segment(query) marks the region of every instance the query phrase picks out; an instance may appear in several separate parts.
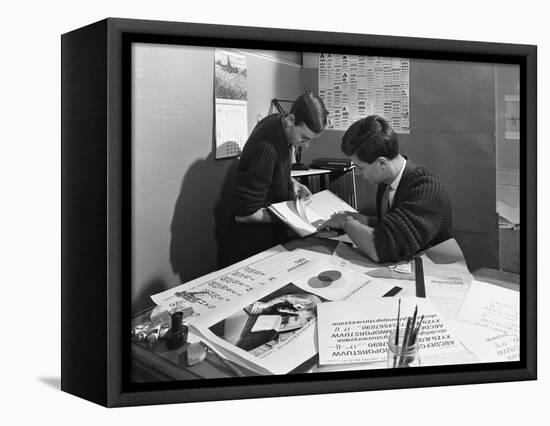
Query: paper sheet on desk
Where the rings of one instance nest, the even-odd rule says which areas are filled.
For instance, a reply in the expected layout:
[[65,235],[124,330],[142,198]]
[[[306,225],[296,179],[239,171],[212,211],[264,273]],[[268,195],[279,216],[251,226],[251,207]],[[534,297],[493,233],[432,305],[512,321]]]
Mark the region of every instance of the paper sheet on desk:
[[[449,240],[430,249],[421,256],[424,266],[426,294],[434,303],[445,317],[454,318],[458,313],[469,287],[472,277],[467,268],[461,251],[454,240]],[[386,283],[390,288],[397,287],[402,288],[394,297],[416,296],[416,288],[415,277],[411,268],[411,261],[407,261],[396,264],[378,264],[369,259],[358,250],[353,248],[341,242],[336,248],[329,263],[368,275]],[[436,263],[434,259],[442,263]]]
[[519,336],[502,333],[490,328],[480,326],[465,321],[456,320],[449,322],[455,334],[460,340],[472,353],[476,355],[480,362],[494,362],[515,361],[519,360]]
[[425,276],[425,280],[426,296],[438,307],[440,311],[446,318],[451,319],[456,318],[470,287],[470,280],[452,275],[446,278],[442,277]]
[[[397,317],[398,298],[374,298],[357,301],[346,301],[325,303],[318,306],[318,331],[320,364],[339,364],[384,361],[387,356],[387,345],[390,332],[395,329]],[[457,352],[463,352],[463,348],[459,341],[453,336],[443,317],[438,310],[427,298],[401,298],[401,327],[405,325],[406,315],[411,314],[418,304],[418,315],[425,315],[418,337],[420,350],[420,356],[433,356]]]
[[[442,365],[465,364],[471,364],[478,363],[479,359],[473,354],[464,348],[464,349],[455,352],[434,354],[430,355],[421,355],[420,360],[420,366],[433,366]],[[369,362],[365,363],[343,364],[332,364],[320,365],[313,368],[310,372],[335,372],[344,371],[367,370],[388,368],[386,359],[383,361]]]
[[364,255],[356,248],[351,247],[343,242],[339,242],[330,260],[330,263],[338,266],[344,268],[355,271],[355,272],[364,273],[381,267],[381,265],[371,260]]
[[474,279],[469,271],[463,254],[455,239],[450,239],[441,243],[426,250],[422,255],[424,274],[435,277],[444,278],[461,279],[468,284]]
[[[351,270],[330,264],[314,270],[293,281],[294,284],[309,292],[316,294],[329,300],[340,300],[344,299],[363,288],[368,288],[370,283],[373,279],[369,277]],[[382,294],[376,294],[376,296],[382,296]]]
[[281,245],[277,245],[265,251],[239,262],[196,279],[179,285],[162,292],[157,293],[151,296],[151,299],[158,305],[162,304],[177,292],[183,289],[190,291],[201,284],[219,276],[226,275],[243,268],[247,266],[255,265],[257,262],[261,262],[274,256],[284,253],[290,253]]
[[193,316],[189,321],[200,322],[200,317],[204,314],[208,314],[210,319],[232,313],[236,306],[243,306],[254,300],[264,292],[266,288],[284,284],[319,267],[327,262],[327,256],[323,254],[299,249],[288,251],[280,245],[226,268],[222,269],[152,296],[152,300],[158,305],[168,305],[177,298],[176,293],[187,294],[187,298],[191,303],[195,312]]
[[[402,265],[398,265],[400,269],[390,269],[386,266],[375,262],[371,260],[360,252],[359,249],[351,247],[344,243],[340,242],[336,248],[330,260],[331,264],[369,276],[372,281],[372,286],[364,288],[368,292],[376,287],[386,290],[383,294],[395,287],[402,289],[396,294],[400,297],[405,296],[415,296],[416,290],[414,281],[410,281],[410,268],[403,269]],[[357,293],[349,297],[355,299],[374,297],[360,289]],[[373,272],[387,270],[387,274],[378,273],[371,274]],[[404,262],[404,264],[409,264],[409,262]]]
[[458,319],[465,321],[503,333],[519,336],[519,292],[480,281],[474,280],[461,308]]
[[343,234],[328,238],[329,239],[349,244],[350,245],[354,248],[357,248],[357,245],[351,240],[347,234]]
[[470,287],[473,277],[469,271],[463,254],[455,239],[449,239],[425,251],[422,256],[425,281],[426,294],[447,318],[451,319],[457,316],[464,299]]
[[519,292],[490,284],[474,280],[464,302],[456,321],[453,321],[452,326],[459,338],[468,349],[479,357],[482,362],[512,361],[519,360]]

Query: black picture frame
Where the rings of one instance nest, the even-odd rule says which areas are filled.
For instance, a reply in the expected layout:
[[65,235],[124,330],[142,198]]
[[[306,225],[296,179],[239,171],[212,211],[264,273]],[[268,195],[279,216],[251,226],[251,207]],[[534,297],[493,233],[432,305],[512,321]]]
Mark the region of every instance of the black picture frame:
[[[62,390],[108,407],[136,405],[296,395],[526,380],[536,379],[537,325],[536,297],[537,235],[536,221],[537,67],[537,46],[307,31],[109,18],[63,35],[62,44]],[[131,60],[129,45],[135,41],[259,49],[303,51],[326,51],[424,59],[518,64],[520,68],[520,139],[521,223],[520,362],[426,367],[418,369],[362,371],[305,375],[251,377],[133,385],[129,380],[130,340],[128,331],[130,327],[129,275],[131,230],[129,222],[131,177],[129,92],[131,87],[128,71]]]

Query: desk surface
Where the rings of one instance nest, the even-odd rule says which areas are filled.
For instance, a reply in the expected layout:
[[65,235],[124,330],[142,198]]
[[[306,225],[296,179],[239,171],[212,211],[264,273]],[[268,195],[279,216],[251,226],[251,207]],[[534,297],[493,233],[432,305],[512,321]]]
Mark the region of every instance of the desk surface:
[[[178,350],[168,350],[165,345],[162,341],[151,349],[145,344],[132,343],[131,353],[132,357],[132,379],[134,383],[160,381],[236,377],[235,367],[241,375],[256,375],[256,373],[247,370],[239,366],[229,367],[227,361],[222,360],[212,353],[208,353],[205,360],[191,367],[186,367],[186,351],[188,344]],[[481,269],[472,272],[473,278],[500,286],[519,291],[519,275],[485,268]],[[315,238],[307,238],[293,241],[284,246],[288,249],[302,248],[327,254],[331,254],[337,243],[329,240],[322,240]],[[291,373],[301,373],[315,371],[323,371],[323,367],[317,368],[317,356],[297,368]],[[132,320],[132,326],[138,325],[149,318],[150,310],[137,314]],[[453,363],[453,359],[449,359],[449,363]],[[470,358],[469,362],[476,362]]]

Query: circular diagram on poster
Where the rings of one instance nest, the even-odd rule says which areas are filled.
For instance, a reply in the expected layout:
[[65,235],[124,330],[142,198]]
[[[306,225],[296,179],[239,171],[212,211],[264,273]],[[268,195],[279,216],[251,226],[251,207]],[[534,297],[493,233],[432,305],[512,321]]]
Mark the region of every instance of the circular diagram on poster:
[[329,270],[325,271],[321,271],[318,275],[313,277],[308,280],[308,285],[314,288],[324,288],[337,286],[339,287],[344,284],[344,279],[341,272],[336,270]]

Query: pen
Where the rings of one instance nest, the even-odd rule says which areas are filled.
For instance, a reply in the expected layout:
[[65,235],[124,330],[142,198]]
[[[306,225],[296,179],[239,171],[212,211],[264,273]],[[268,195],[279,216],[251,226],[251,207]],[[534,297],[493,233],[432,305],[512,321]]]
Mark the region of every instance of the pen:
[[417,336],[419,332],[422,322],[424,318],[424,315],[422,315],[416,328],[414,332],[413,339],[413,345],[416,342]]
[[400,358],[398,364],[399,368],[403,364],[404,356],[405,353],[407,349],[406,341],[407,342],[409,338],[411,322],[411,318],[409,317],[408,317],[406,325],[405,334],[402,343],[400,354]]
[[399,298],[398,305],[398,310],[397,321],[395,337],[395,346],[397,347],[399,343],[399,336],[400,318],[400,305],[401,301]]
[[[397,322],[395,334],[395,342],[394,340],[395,347],[396,352],[399,344],[399,340],[400,312],[400,305],[401,301],[399,298],[398,305],[398,309]],[[396,367],[396,363],[397,357],[398,356],[394,355],[393,365],[394,369]]]
[[406,344],[408,346],[412,345],[415,342],[412,340],[415,328],[417,315],[418,309],[416,304],[411,324],[411,331],[409,337],[409,339]]

